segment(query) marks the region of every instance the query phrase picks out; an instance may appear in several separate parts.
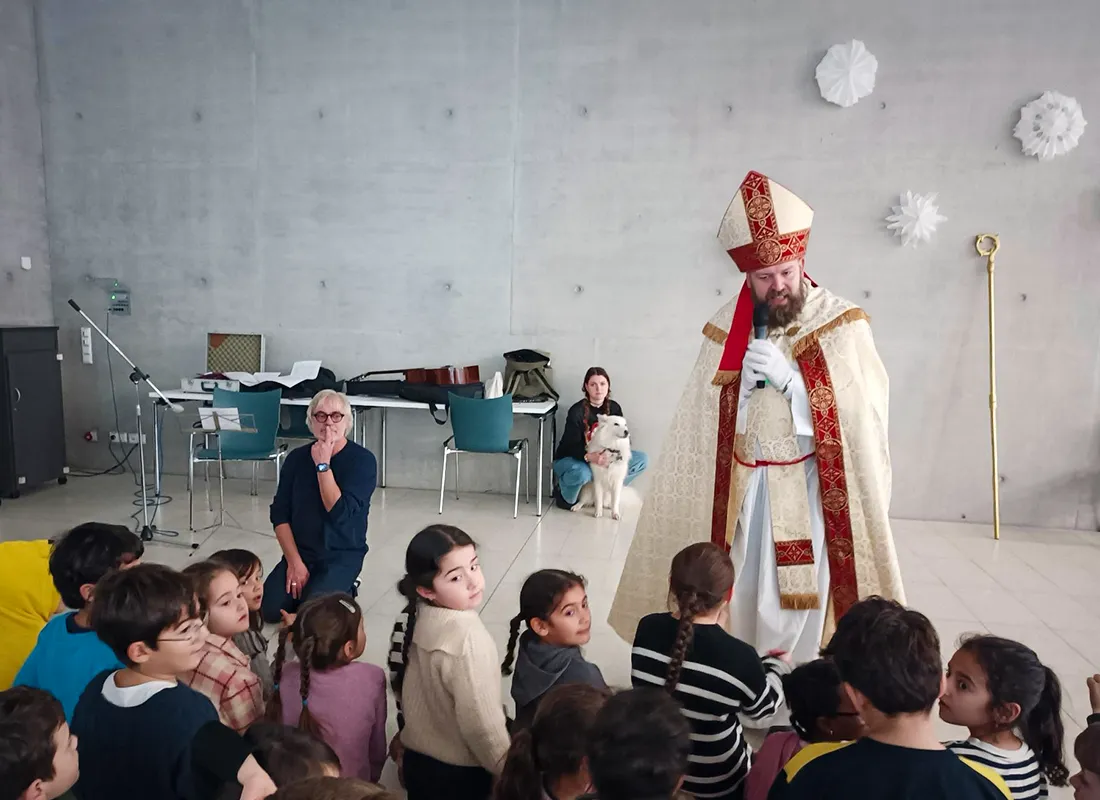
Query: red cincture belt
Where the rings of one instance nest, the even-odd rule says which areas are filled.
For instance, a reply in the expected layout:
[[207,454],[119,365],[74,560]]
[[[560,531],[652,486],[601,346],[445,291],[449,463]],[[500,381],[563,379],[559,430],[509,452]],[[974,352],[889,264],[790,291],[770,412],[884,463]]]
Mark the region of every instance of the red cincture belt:
[[738,464],[750,468],[774,466],[787,466],[794,465],[805,462],[816,454],[812,452],[797,459],[788,461],[771,461],[761,460],[754,463],[748,463],[740,459],[735,452],[734,457]]

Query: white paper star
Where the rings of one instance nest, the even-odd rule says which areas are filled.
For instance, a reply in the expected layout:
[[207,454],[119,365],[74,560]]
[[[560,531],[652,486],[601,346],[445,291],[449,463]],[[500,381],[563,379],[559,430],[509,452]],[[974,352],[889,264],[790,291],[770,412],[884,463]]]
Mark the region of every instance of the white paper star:
[[908,191],[900,198],[899,205],[893,206],[894,213],[885,219],[890,223],[886,228],[893,231],[895,235],[901,237],[903,245],[916,247],[919,243],[930,241],[939,223],[948,219],[938,213],[938,207],[935,202],[937,193],[918,194]]
[[815,74],[822,97],[828,101],[846,108],[852,106],[862,98],[871,94],[874,88],[878,62],[874,55],[869,52],[862,41],[853,40],[846,43],[831,46],[817,67]]
[[1033,155],[1044,161],[1050,160],[1075,148],[1087,124],[1080,105],[1075,99],[1054,91],[1046,91],[1040,98],[1025,105],[1021,110],[1021,117],[1014,129],[1014,136],[1020,140],[1026,155]]

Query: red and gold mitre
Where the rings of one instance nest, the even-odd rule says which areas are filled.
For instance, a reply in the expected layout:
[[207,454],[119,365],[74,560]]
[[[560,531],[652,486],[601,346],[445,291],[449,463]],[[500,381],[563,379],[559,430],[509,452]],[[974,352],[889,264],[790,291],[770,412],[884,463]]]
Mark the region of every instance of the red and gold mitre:
[[813,215],[813,209],[789,190],[758,172],[750,171],[744,179],[724,215],[718,231],[718,238],[741,272],[746,273],[805,256]]
[[[756,171],[749,171],[724,214],[718,232],[718,240],[743,274],[805,257],[813,216],[812,208],[788,189]],[[732,383],[739,373],[752,330],[753,300],[747,278],[739,296],[719,367],[714,383],[720,385]]]

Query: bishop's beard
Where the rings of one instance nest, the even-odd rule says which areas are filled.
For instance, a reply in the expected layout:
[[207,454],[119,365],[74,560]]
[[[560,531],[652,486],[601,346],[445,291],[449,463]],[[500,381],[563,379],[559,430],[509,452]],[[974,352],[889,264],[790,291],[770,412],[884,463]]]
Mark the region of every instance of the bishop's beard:
[[[768,324],[770,328],[785,328],[799,317],[804,306],[805,296],[803,286],[800,285],[795,291],[791,292],[770,290],[765,298],[768,302]],[[787,304],[779,306],[771,306],[770,301],[782,296],[787,298]]]

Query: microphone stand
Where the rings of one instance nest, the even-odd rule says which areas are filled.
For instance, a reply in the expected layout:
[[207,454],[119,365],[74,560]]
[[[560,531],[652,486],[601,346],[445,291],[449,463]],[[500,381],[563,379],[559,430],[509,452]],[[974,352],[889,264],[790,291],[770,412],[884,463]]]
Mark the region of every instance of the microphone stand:
[[148,499],[148,492],[145,469],[144,435],[142,421],[141,382],[146,383],[161,399],[167,406],[177,413],[182,412],[182,407],[168,399],[151,380],[148,374],[139,368],[115,343],[80,307],[73,299],[69,299],[68,303],[132,369],[129,378],[134,387],[136,403],[136,419],[140,465],[140,474],[142,498],[143,524],[140,531],[140,538],[145,542],[152,542],[156,534],[173,538],[178,536],[176,532],[158,531],[150,521]]

